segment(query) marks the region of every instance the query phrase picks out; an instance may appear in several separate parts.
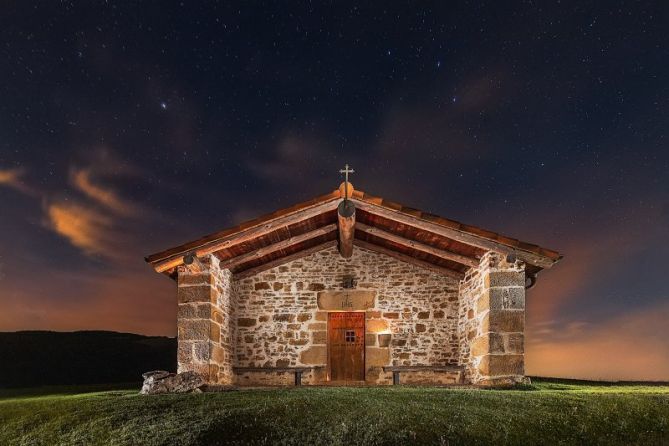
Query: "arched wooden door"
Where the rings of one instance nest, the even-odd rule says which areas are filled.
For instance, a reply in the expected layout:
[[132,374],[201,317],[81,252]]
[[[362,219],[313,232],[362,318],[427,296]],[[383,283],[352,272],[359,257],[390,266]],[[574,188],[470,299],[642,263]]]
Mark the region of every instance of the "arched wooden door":
[[328,340],[330,381],[364,381],[365,319],[365,312],[330,312],[328,318]]

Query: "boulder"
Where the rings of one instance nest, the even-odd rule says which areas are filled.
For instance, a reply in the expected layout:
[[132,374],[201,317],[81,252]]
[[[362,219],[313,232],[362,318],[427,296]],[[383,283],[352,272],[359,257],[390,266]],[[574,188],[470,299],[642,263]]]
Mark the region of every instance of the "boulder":
[[144,382],[140,394],[184,393],[189,392],[198,392],[205,385],[205,381],[198,373],[191,371],[176,374],[165,371],[151,371],[143,374]]

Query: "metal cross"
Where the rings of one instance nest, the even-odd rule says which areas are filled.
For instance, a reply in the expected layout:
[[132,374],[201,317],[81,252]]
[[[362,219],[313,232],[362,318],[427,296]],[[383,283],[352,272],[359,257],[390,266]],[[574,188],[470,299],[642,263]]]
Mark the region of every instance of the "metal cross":
[[345,176],[345,195],[344,199],[346,200],[348,197],[347,198],[348,190],[348,177],[349,173],[355,173],[354,169],[349,169],[349,165],[347,164],[346,164],[344,169],[339,170],[339,172],[344,174]]

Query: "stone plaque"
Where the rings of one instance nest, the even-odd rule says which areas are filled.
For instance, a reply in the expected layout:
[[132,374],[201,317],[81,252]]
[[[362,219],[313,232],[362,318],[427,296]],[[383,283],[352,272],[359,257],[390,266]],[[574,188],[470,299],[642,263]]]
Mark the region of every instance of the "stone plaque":
[[376,291],[345,290],[343,291],[322,291],[318,293],[317,299],[318,309],[328,311],[363,311],[374,307]]

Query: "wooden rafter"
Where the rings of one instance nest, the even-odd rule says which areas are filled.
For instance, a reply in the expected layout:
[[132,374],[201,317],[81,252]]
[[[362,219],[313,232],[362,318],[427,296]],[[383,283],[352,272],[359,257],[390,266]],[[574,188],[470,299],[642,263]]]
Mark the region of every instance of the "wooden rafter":
[[232,258],[221,261],[220,266],[222,268],[234,268],[234,267],[279,251],[320,236],[333,232],[337,230],[337,225],[333,223],[308,232],[303,234],[297,235],[281,241]]
[[513,254],[518,258],[530,264],[544,268],[549,268],[556,262],[542,255],[504,245],[499,242],[455,229],[440,225],[403,212],[393,210],[377,205],[353,198],[357,208],[372,214],[379,216],[426,231],[489,251],[493,251],[500,252],[504,254]]
[[235,273],[235,277],[240,278],[248,277],[294,260],[302,258],[314,253],[337,245],[337,240],[332,240],[303,250],[271,261],[258,266],[241,271],[239,273]]
[[229,248],[255,238],[265,235],[278,229],[287,226],[307,220],[325,212],[335,209],[338,203],[338,199],[322,203],[309,208],[301,210],[292,214],[286,215],[229,235],[203,244],[195,248],[184,250],[173,254],[163,259],[157,260],[153,262],[154,269],[158,272],[163,272],[175,267],[183,263],[183,256],[188,253],[193,252],[198,256],[203,256],[219,250]]
[[470,267],[479,265],[478,259],[458,254],[431,246],[417,241],[411,240],[396,234],[374,227],[369,226],[361,223],[357,223],[356,229],[368,234],[393,242],[406,247],[432,255],[443,259],[453,261]]
[[447,268],[442,267],[401,253],[378,245],[361,240],[355,239],[354,244],[363,248],[390,256],[404,262],[453,278],[461,281],[464,277],[464,273]]

